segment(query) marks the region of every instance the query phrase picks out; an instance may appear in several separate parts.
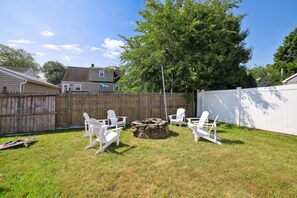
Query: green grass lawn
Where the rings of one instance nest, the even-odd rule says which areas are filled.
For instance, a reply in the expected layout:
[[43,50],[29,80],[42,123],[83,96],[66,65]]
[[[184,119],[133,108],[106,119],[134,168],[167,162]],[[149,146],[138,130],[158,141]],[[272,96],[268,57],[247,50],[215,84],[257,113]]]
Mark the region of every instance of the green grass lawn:
[[[195,142],[191,131],[185,127],[170,126],[170,136],[166,139],[150,140],[134,138],[129,128],[122,132],[119,147],[113,144],[104,152],[95,156],[96,149],[83,150],[88,144],[89,138],[80,138],[84,133],[82,129],[74,130],[58,131],[54,133],[37,133],[37,141],[30,144],[28,148],[21,147],[0,151],[0,197],[135,197],[297,197],[297,137],[269,132],[237,127],[232,125],[220,124],[218,131],[218,135],[222,140],[223,145],[217,145],[201,139]],[[0,137],[0,144],[16,139],[25,137]]]

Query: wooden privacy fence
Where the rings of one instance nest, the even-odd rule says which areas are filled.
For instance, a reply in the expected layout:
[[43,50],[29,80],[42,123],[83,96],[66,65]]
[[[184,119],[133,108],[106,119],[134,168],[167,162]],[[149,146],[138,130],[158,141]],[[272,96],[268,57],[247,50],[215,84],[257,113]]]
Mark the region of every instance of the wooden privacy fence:
[[6,134],[22,132],[40,131],[51,130],[55,130],[55,95],[35,95],[13,94],[9,94],[7,95],[0,95],[0,134]]
[[[98,119],[107,119],[107,109],[114,109],[118,115],[128,116],[128,122],[139,119],[154,117],[165,119],[165,114],[162,94],[101,94],[94,94],[70,92],[66,94],[54,95],[13,94],[0,94],[0,134],[7,134],[40,131],[53,130],[57,128],[61,128],[73,126],[82,126],[84,123],[83,112],[87,112],[89,116]],[[194,102],[192,97],[181,94],[168,94],[167,97],[168,115],[176,113],[177,108],[185,108],[187,116],[192,116],[194,112]]]
[[[119,93],[115,94],[92,94],[69,92],[70,93],[58,95],[56,98],[56,127],[67,127],[75,125],[83,125],[84,122],[83,113],[88,112],[89,116],[97,119],[106,119],[108,109],[114,109],[117,115],[127,116],[129,122],[139,119],[140,120],[145,118],[156,117],[166,119],[163,101],[163,95],[158,93],[152,94],[123,94]],[[167,99],[168,115],[176,113],[177,108],[181,107],[186,109],[186,116],[193,116],[194,112],[194,101],[191,96],[178,93],[173,94],[167,94]]]

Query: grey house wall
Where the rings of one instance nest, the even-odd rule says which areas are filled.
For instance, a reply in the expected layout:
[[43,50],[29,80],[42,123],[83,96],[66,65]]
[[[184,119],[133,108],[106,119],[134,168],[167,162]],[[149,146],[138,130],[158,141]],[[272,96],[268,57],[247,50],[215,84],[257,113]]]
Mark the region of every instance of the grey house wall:
[[113,86],[117,83],[103,83],[109,87],[102,87],[101,88],[100,83],[96,82],[85,82],[67,81],[63,81],[61,82],[62,86],[62,93],[63,91],[63,85],[68,84],[71,90],[74,91],[74,85],[76,84],[80,84],[81,86],[81,91],[87,91],[92,93],[103,92],[112,92],[113,90]]
[[289,80],[288,80],[286,84],[297,84],[297,76],[295,76],[295,77]]
[[34,83],[28,82],[24,85],[24,93],[35,93],[52,94],[58,94],[60,89],[56,88],[51,87],[38,84]]
[[[113,82],[114,80],[114,71],[111,71],[98,68],[90,68],[89,71],[89,80],[92,81],[110,82]],[[105,72],[104,77],[99,77],[99,70],[104,70]]]
[[0,70],[0,82],[1,90],[0,90],[2,93],[3,87],[6,87],[8,92],[20,92],[20,84],[24,81],[22,80],[17,78],[3,73]]

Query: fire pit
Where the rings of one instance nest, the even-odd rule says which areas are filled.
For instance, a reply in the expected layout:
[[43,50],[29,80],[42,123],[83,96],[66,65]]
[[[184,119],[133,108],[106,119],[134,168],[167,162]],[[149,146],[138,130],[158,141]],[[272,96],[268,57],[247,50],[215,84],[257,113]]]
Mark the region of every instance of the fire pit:
[[148,118],[140,122],[141,121],[136,120],[131,123],[133,135],[136,137],[146,139],[152,139],[165,138],[168,136],[169,132],[168,125],[167,121],[163,120],[159,118]]

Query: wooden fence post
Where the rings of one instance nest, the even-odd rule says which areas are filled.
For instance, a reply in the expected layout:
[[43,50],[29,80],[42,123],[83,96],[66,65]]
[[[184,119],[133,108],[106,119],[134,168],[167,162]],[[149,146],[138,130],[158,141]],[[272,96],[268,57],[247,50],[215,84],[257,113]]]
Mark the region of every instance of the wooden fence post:
[[72,109],[72,101],[71,103],[72,99],[72,92],[70,91],[68,92],[67,93],[67,97],[68,95],[67,100],[67,105],[68,119],[69,126],[73,125],[72,124],[72,111],[71,113]]

